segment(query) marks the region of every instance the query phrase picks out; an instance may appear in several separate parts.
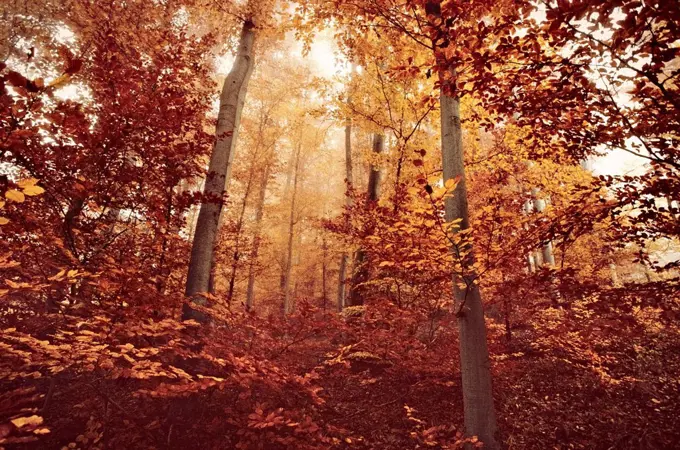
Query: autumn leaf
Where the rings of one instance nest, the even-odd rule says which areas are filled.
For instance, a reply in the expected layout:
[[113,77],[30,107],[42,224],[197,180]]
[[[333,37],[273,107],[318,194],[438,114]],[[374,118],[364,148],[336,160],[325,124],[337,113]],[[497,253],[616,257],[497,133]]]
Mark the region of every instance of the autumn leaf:
[[53,281],[55,281],[61,279],[66,274],[66,270],[64,269],[63,269],[56,274],[48,278],[48,280]]
[[22,282],[17,283],[9,279],[5,279],[5,283],[9,286],[14,289],[29,288],[32,286],[28,283]]
[[5,225],[9,223],[9,219],[0,216],[0,225]]
[[41,194],[45,192],[44,188],[43,188],[39,186],[31,186],[29,187],[24,189],[23,192],[25,195],[32,196],[36,196]]
[[9,190],[5,193],[5,197],[9,200],[19,203],[20,203],[24,202],[25,198],[24,194],[21,192],[17,190]]
[[31,196],[36,196],[44,193],[44,189],[36,184],[40,181],[35,178],[28,178],[18,182],[17,185],[22,189],[24,194]]
[[17,184],[20,188],[24,189],[28,187],[33,186],[37,184],[39,180],[35,178],[27,178],[17,182]]
[[40,426],[43,422],[43,418],[36,415],[32,415],[34,416],[22,417],[10,420],[17,428],[21,428],[25,426]]

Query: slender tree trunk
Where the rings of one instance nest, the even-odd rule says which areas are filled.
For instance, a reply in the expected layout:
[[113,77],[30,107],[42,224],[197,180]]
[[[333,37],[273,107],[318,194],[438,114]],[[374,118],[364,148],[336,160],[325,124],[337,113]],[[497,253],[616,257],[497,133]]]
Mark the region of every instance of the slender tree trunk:
[[[549,240],[543,244],[541,251],[541,257],[543,265],[554,266],[555,264],[552,242]],[[533,201],[534,209],[539,213],[543,213],[546,207],[546,203],[544,199],[539,198],[539,192],[540,192],[538,188],[532,188]]]
[[[380,199],[380,185],[382,173],[379,166],[372,164],[370,168],[367,190],[369,201],[376,202]],[[384,142],[385,138],[383,134],[375,133],[373,139],[372,146],[372,150],[375,155],[379,155],[383,153],[384,149]]]
[[[207,305],[207,299],[197,294],[208,292],[212,258],[218,233],[218,223],[222,208],[222,204],[230,177],[240,120],[249,81],[254,65],[254,56],[253,47],[255,35],[254,23],[246,21],[243,26],[237,56],[231,71],[225,80],[220,99],[220,104],[216,129],[216,140],[211,157],[204,190],[204,198],[200,209],[193,241],[186,286],[186,295],[199,305]],[[184,304],[183,319],[195,319],[203,322],[207,321],[207,316]]]
[[[235,242],[231,268],[230,278],[228,288],[227,300],[230,304],[232,302],[234,293],[236,276],[241,255],[241,233],[242,233],[247,203],[252,186],[254,176],[253,171],[254,168],[251,169],[246,186],[246,188],[241,206],[235,237]],[[256,164],[254,160],[252,164]]]
[[[536,270],[538,265],[533,251],[530,251],[526,257],[528,268],[528,272],[533,274]],[[530,216],[532,209],[532,203],[530,200],[526,200],[524,204],[523,211],[525,215]],[[525,224],[525,230],[528,230],[529,227],[528,224]]]
[[[356,306],[364,304],[364,300],[361,294],[359,286],[368,280],[369,273],[369,269],[366,265],[366,256],[363,249],[360,247],[356,254],[355,263],[355,269],[350,286],[349,306]],[[380,184],[381,172],[379,167],[372,164],[370,168],[367,189],[368,199],[369,203],[375,203],[379,200],[380,192]],[[372,150],[375,155],[383,154],[384,148],[384,135],[376,133],[373,137],[372,146]],[[370,234],[373,230],[366,230]]]
[[[481,294],[478,285],[470,279],[464,280],[467,286],[464,290],[458,287],[461,280],[454,280],[454,295],[458,316],[461,370],[464,405],[465,428],[467,435],[476,435],[483,442],[486,449],[495,450],[500,448],[496,437],[497,429],[492,390],[492,384],[484,314]],[[448,222],[461,219],[459,232],[469,228],[467,193],[465,178],[463,146],[459,100],[442,92],[440,96],[443,170],[444,180],[460,179],[452,197],[447,198],[445,205],[445,215]],[[470,258],[467,262],[471,268],[473,263],[472,249],[469,249]]]
[[251,252],[249,270],[246,304],[246,308],[250,311],[254,305],[255,270],[255,267],[257,263],[259,248],[261,241],[262,222],[264,211],[264,203],[266,195],[266,191],[270,175],[271,165],[267,164],[265,167],[261,183],[256,207],[255,230]]
[[[353,182],[352,150],[351,143],[351,138],[352,126],[351,119],[346,119],[345,132],[345,154],[346,180],[348,191],[352,188]],[[342,311],[345,305],[347,268],[349,260],[348,252],[342,252],[339,270],[338,288],[337,307],[338,311]],[[346,205],[350,207],[352,200],[349,191],[346,197]]]
[[[493,397],[490,365],[483,305],[479,286],[470,279],[461,280],[454,276],[453,284],[454,298],[458,319],[461,370],[463,395],[465,432],[469,436],[476,435],[483,443],[486,450],[499,450],[500,446],[497,439],[497,425]],[[440,98],[442,164],[444,181],[451,179],[459,180],[452,197],[448,197],[445,202],[445,217],[447,222],[460,220],[458,231],[469,229],[468,201],[464,165],[464,154],[459,99],[448,95],[441,86]],[[441,20],[441,0],[428,0],[425,7],[428,16]],[[474,263],[473,249],[469,248],[466,264],[471,271]],[[462,289],[458,286],[462,280],[467,288]],[[444,74],[442,70],[439,74],[441,83]],[[434,57],[438,59],[437,49]]]
[[288,236],[287,258],[286,262],[284,288],[284,297],[283,310],[285,315],[289,314],[293,309],[291,294],[291,284],[293,255],[294,227],[296,222],[295,217],[297,190],[300,168],[300,155],[301,149],[299,146],[297,152],[295,159],[295,172],[292,191]]
[[327,261],[328,247],[325,235],[323,235],[322,240],[322,307],[325,312],[327,305]]
[[618,275],[616,264],[614,262],[610,262],[609,266],[611,282],[612,283],[612,287],[616,288],[621,286],[621,284],[619,280]]
[[347,267],[349,260],[348,254],[345,251],[341,256],[339,268],[338,288],[337,305],[337,309],[340,313],[344,308],[345,304],[346,282],[346,275]]
[[[288,159],[286,174],[286,180],[281,204],[285,204],[290,196],[290,191],[293,179],[295,167],[295,162],[297,147],[292,147],[290,156]],[[285,274],[286,266],[286,249],[284,248],[278,253],[279,264],[281,269],[280,276],[280,281],[279,292],[283,293],[285,289],[285,284],[286,278]],[[286,231],[286,227],[283,221],[281,231],[283,235]]]

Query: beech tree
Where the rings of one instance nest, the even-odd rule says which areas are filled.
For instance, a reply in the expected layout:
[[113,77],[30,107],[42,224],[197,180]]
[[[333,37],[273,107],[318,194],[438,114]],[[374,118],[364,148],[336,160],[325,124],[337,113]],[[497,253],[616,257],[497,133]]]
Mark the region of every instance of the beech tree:
[[[344,139],[345,161],[345,176],[347,193],[345,197],[347,206],[351,205],[352,199],[350,192],[353,188],[353,177],[352,146],[352,123],[351,118],[345,118]],[[345,305],[347,296],[347,267],[349,263],[349,254],[345,251],[341,254],[338,281],[337,310],[342,311]],[[351,95],[348,94],[348,103],[351,102]]]
[[[186,287],[186,295],[192,297],[192,301],[202,305],[206,305],[206,300],[198,294],[208,292],[214,251],[222,205],[230,177],[239,125],[248,85],[254,66],[254,53],[255,25],[250,18],[244,21],[235,62],[223,85],[215,134],[216,140],[210,160],[204,191],[205,199],[201,206],[196,225],[188,271]],[[184,310],[184,317],[205,321],[207,317],[187,306]]]
[[[369,269],[366,265],[365,254],[363,250],[359,248],[356,253],[355,262],[355,270],[352,276],[349,306],[358,306],[363,304],[364,302],[360,292],[361,284],[367,281],[369,276]],[[380,185],[381,171],[376,162],[371,163],[369,171],[369,176],[367,186],[367,199],[370,204],[375,204],[379,201],[380,195]],[[384,152],[384,135],[378,133],[374,133],[372,141],[372,151],[375,157],[379,157]]]

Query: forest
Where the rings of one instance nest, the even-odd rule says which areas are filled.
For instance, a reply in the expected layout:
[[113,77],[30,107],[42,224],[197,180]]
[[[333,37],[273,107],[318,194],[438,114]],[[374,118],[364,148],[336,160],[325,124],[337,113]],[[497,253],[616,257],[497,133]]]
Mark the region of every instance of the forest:
[[317,450],[326,449],[680,450],[680,2],[671,0],[4,0],[0,2],[0,449],[208,449]]

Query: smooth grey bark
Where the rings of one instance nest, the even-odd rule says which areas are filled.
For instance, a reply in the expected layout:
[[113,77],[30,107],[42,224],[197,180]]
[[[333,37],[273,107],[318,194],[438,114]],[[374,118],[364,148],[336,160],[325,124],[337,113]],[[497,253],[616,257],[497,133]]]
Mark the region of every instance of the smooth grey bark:
[[[526,256],[527,263],[528,269],[528,273],[534,273],[538,266],[538,262],[535,255],[533,251],[530,251]],[[531,215],[532,209],[532,203],[530,200],[526,200],[523,206],[523,213],[527,216]],[[529,227],[528,224],[525,224],[525,230],[528,230]]]
[[[454,274],[453,285],[454,303],[456,308],[458,320],[460,355],[460,366],[462,381],[465,433],[469,436],[475,435],[480,439],[487,450],[500,450],[500,445],[497,438],[497,427],[493,396],[489,354],[483,305],[479,286],[470,279],[459,279]],[[442,85],[440,92],[441,139],[443,180],[454,179],[458,181],[454,193],[445,200],[445,218],[448,223],[460,219],[458,231],[469,230],[468,200],[464,166],[464,154],[459,99],[448,95]],[[428,0],[425,5],[426,14],[431,18],[441,21],[441,0]],[[469,249],[466,267],[472,269],[474,262],[473,249]],[[442,69],[439,74],[441,83],[446,74]],[[458,285],[460,281],[465,281],[465,288],[461,289]],[[456,248],[452,245],[452,252],[456,253]],[[436,49],[434,58],[439,59]],[[449,67],[452,72],[455,68]]]
[[246,302],[246,309],[251,310],[254,306],[255,268],[258,257],[259,248],[261,241],[262,221],[264,214],[264,204],[271,168],[271,164],[266,164],[261,182],[256,207],[255,226],[255,230],[251,252],[249,268],[248,284]]
[[291,282],[292,274],[293,252],[294,231],[295,223],[296,223],[295,216],[298,183],[300,168],[300,159],[301,147],[298,147],[295,158],[295,171],[291,197],[291,204],[288,234],[287,255],[285,271],[283,313],[286,315],[292,312],[293,308],[291,296]]
[[[540,257],[541,255],[542,265],[554,266],[555,262],[553,249],[552,242],[549,240],[544,243],[542,247]],[[533,204],[534,208],[539,214],[545,211],[546,205],[546,201],[539,197],[540,190],[537,188],[532,188]]]
[[[369,269],[366,265],[366,256],[363,249],[359,248],[356,254],[355,261],[355,268],[350,285],[350,295],[348,301],[349,306],[356,306],[365,304],[360,291],[359,285],[367,281],[369,273]],[[367,196],[369,201],[374,203],[378,201],[380,196],[380,187],[381,171],[378,166],[371,164],[369,174],[367,189]],[[382,154],[384,150],[384,135],[377,133],[373,135],[372,146],[372,152],[377,155]]]
[[[346,181],[348,190],[352,188],[353,181],[352,151],[351,142],[352,124],[351,119],[347,118],[345,126],[345,155]],[[349,260],[349,256],[347,252],[342,253],[339,269],[337,305],[337,309],[340,313],[345,305],[347,285],[346,287],[347,268]],[[346,194],[346,205],[351,207],[352,201],[351,196]]]
[[[454,279],[454,297],[458,319],[465,430],[467,435],[476,435],[483,442],[486,449],[496,450],[500,448],[497,438],[497,426],[492,391],[492,384],[485,321],[481,295],[479,287],[469,275],[464,280]],[[443,171],[444,180],[453,179],[459,180],[452,197],[446,199],[445,216],[448,223],[460,218],[459,232],[469,228],[467,192],[465,177],[463,144],[459,100],[448,95],[442,90],[440,98]],[[474,261],[470,248],[469,257],[465,264],[470,268]],[[458,286],[462,280],[467,285],[463,290]]]
[[[210,160],[208,174],[205,182],[204,197],[197,220],[187,278],[185,294],[196,304],[207,305],[207,299],[199,294],[209,292],[209,285],[212,259],[218,232],[218,224],[222,209],[222,205],[230,177],[241,116],[249,82],[254,66],[254,54],[255,26],[250,20],[243,23],[237,55],[231,71],[225,80],[220,98],[220,104],[216,129],[216,140]],[[185,304],[183,310],[183,319],[195,319],[202,322],[208,321],[206,315],[197,311]]]

